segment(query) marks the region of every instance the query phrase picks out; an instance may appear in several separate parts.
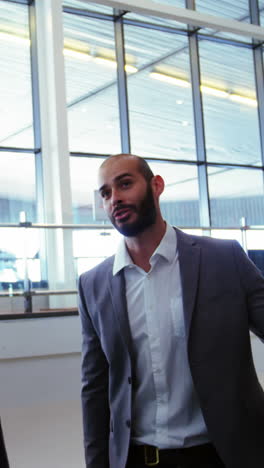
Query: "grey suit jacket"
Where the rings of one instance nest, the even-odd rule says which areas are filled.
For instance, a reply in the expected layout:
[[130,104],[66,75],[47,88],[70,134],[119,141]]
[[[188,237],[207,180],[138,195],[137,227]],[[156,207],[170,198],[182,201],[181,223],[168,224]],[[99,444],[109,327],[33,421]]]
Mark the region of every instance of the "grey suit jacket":
[[5,445],[3,432],[1,424],[1,419],[0,421],[0,467],[3,468],[9,468],[9,464],[7,454]]
[[[187,235],[177,229],[177,235],[185,320],[188,339],[188,357],[193,380],[210,437],[227,468],[264,468],[264,393],[258,381],[252,358],[249,329],[253,330],[260,338],[264,339],[264,279],[236,241],[230,241]],[[131,364],[131,340],[127,312],[124,275],[122,271],[113,278],[112,271],[114,257],[110,257],[95,268],[81,275],[79,283],[80,311],[83,339],[82,382],[82,398],[85,454],[87,468],[125,468],[130,439],[131,425],[131,398],[133,382],[133,370]]]

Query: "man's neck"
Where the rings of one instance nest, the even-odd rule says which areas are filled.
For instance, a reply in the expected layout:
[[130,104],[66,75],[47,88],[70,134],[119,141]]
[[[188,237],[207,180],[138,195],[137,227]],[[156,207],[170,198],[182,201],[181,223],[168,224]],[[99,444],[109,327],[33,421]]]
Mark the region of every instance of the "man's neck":
[[126,237],[125,240],[126,246],[131,258],[135,264],[145,270],[145,271],[149,271],[151,267],[149,261],[152,255],[160,243],[166,231],[166,223],[162,218],[159,222],[144,231],[138,235],[134,237]]

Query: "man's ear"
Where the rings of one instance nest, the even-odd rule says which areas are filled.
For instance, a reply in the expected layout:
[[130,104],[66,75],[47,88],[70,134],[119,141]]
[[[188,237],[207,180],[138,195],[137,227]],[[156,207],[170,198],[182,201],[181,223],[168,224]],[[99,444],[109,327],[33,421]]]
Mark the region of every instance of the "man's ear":
[[151,182],[153,193],[157,198],[163,193],[165,186],[165,184],[163,179],[160,175],[156,175],[152,177]]

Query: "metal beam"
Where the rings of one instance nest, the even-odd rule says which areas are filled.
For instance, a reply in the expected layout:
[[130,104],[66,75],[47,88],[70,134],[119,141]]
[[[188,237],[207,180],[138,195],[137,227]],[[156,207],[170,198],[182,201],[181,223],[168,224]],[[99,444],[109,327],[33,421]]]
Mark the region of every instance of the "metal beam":
[[[119,101],[120,125],[121,141],[122,153],[131,153],[130,140],[129,115],[128,106],[127,81],[126,79],[125,64],[124,35],[122,17],[121,15],[114,21],[115,35],[115,44],[117,64],[117,75],[118,91]],[[115,13],[120,13],[115,10]]]
[[210,15],[195,11],[162,4],[148,0],[89,0],[89,2],[95,3],[143,15],[151,16],[155,16],[183,23],[184,24],[206,28],[215,28],[220,31],[228,32],[239,35],[250,37],[257,40],[264,41],[264,28],[258,25],[243,23],[236,20]]

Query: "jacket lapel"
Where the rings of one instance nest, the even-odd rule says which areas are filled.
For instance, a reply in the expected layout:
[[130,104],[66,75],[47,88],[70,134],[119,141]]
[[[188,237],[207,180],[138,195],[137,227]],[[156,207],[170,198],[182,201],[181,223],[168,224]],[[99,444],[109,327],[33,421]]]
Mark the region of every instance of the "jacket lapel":
[[180,271],[182,286],[183,303],[186,333],[187,337],[189,337],[190,328],[197,290],[199,274],[200,258],[200,247],[196,243],[195,238],[184,233],[176,228],[177,236],[177,245],[179,256]]
[[130,356],[132,353],[132,339],[129,325],[127,308],[125,279],[123,270],[114,276],[111,269],[109,273],[109,288],[113,306],[114,314],[119,325],[120,333],[125,345],[128,349]]

